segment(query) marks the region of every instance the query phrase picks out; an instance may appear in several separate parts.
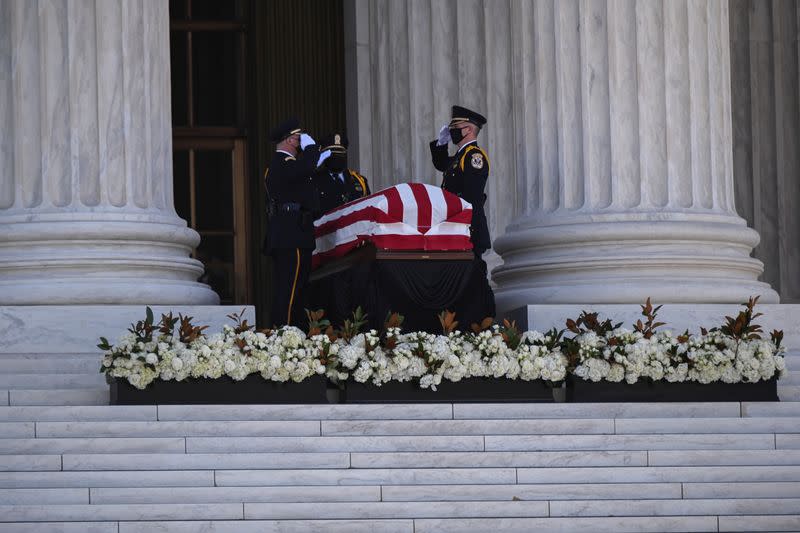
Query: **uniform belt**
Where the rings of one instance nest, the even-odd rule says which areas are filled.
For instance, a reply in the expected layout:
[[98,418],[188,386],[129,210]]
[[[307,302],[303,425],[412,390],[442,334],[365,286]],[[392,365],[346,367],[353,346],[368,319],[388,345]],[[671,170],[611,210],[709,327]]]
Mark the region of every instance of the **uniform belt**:
[[279,204],[279,211],[286,212],[297,212],[301,210],[301,204],[292,202],[287,203]]

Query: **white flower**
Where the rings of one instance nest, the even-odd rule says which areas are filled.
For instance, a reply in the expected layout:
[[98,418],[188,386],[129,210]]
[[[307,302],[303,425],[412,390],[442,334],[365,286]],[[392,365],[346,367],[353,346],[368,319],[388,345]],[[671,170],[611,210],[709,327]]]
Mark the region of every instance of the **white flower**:
[[152,353],[148,353],[145,358],[145,361],[149,364],[154,365],[158,363],[158,357],[156,354]]

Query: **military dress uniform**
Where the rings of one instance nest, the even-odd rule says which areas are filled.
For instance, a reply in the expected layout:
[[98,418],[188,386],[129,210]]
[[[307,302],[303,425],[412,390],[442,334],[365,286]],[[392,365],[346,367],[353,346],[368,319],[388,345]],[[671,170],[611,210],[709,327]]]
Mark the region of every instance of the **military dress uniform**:
[[[486,152],[477,145],[477,140],[463,145],[452,157],[448,153],[448,144],[438,145],[435,139],[430,144],[433,163],[436,169],[443,172],[442,188],[462,198],[471,204],[473,212],[470,230],[474,253],[478,258],[491,247],[490,235],[484,206],[486,198],[484,191],[489,173],[489,160]],[[451,126],[460,122],[471,122],[482,127],[487,121],[483,116],[459,106],[453,106]]]
[[473,266],[468,283],[458,300],[453,305],[453,309],[457,311],[465,326],[475,322],[480,322],[483,318],[495,316],[496,311],[493,291],[488,282],[487,266],[481,255],[492,246],[484,206],[486,200],[485,187],[488,178],[490,166],[487,154],[474,140],[461,146],[453,156],[449,156],[447,139],[456,144],[462,141],[461,130],[466,121],[481,127],[486,124],[486,119],[479,114],[459,106],[453,106],[449,132],[442,140],[442,133],[446,132],[447,126],[440,133],[440,141],[435,140],[430,143],[432,158],[435,168],[443,173],[442,188],[471,203],[473,212],[470,230],[474,256]]
[[[310,272],[312,251],[315,247],[313,213],[319,208],[313,179],[319,154],[318,146],[312,143],[295,156],[287,152],[276,151],[265,174],[265,178],[270,216],[268,232],[264,247],[265,252],[273,257],[273,272],[271,318],[274,325],[288,324],[301,327],[305,324],[305,293]],[[294,134],[302,132],[296,120],[290,120],[273,130],[272,140],[277,143]]]
[[322,154],[329,150],[331,155],[323,161],[318,170],[315,181],[320,203],[318,216],[346,203],[365,197],[371,193],[367,179],[355,170],[347,168],[347,152],[348,142],[346,136],[340,133],[336,133],[326,137],[322,140],[320,150]]

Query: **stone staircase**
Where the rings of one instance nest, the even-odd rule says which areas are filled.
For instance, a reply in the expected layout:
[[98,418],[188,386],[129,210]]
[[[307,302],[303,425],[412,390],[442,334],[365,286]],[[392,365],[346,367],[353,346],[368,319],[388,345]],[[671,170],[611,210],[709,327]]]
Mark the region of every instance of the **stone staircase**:
[[785,358],[787,373],[778,383],[778,394],[781,401],[791,401],[796,402],[800,401],[800,350],[791,350],[786,353]]
[[99,371],[101,355],[97,353],[42,354],[32,353],[0,353],[0,405],[107,405],[109,401],[109,388],[104,376]]
[[800,403],[730,403],[709,404],[441,404],[429,405],[200,406],[0,406],[0,532],[309,532],[402,532],[407,533],[493,531],[800,531]]

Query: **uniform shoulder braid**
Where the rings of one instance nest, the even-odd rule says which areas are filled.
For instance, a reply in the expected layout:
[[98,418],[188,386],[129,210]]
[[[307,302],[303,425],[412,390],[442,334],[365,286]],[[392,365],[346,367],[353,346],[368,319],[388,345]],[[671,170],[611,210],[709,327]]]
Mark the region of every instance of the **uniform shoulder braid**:
[[368,189],[366,183],[366,179],[356,171],[348,168],[348,172],[355,181],[357,185],[357,189],[363,196],[367,196]]
[[476,145],[473,144],[467,147],[461,157],[459,163],[459,167],[462,172],[465,168],[465,163],[475,170],[482,171],[485,166],[487,173],[489,170],[489,159],[485,151]]

